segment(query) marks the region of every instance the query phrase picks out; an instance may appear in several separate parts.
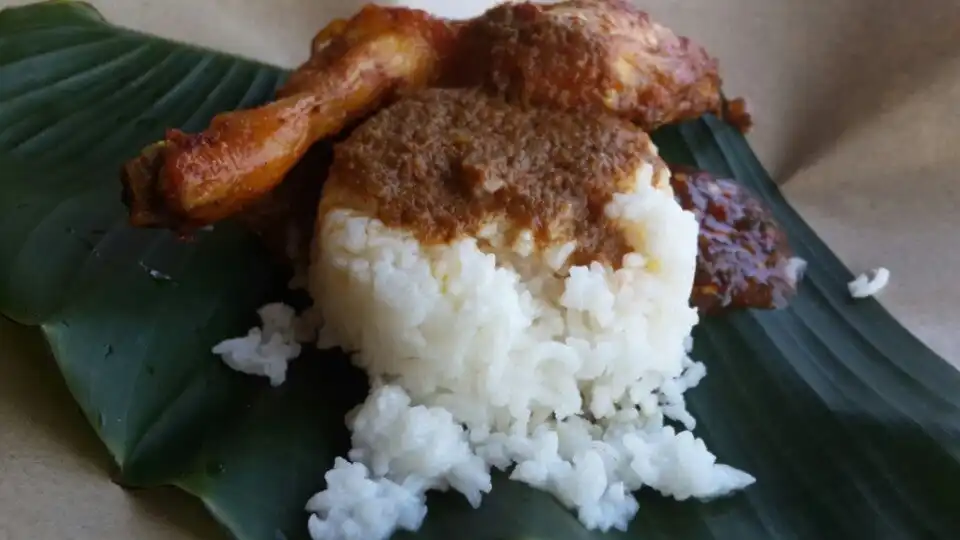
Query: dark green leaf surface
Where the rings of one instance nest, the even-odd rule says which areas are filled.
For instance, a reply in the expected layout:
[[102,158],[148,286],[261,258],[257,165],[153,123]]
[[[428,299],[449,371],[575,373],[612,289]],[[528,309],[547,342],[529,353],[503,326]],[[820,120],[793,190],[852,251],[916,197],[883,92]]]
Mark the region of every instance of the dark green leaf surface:
[[208,437],[191,473],[178,481],[180,486],[201,497],[214,515],[238,538],[244,540],[284,538],[291,539],[306,538],[306,515],[303,509],[308,498],[322,488],[324,474],[338,455],[344,455],[349,449],[349,436],[343,417],[365,396],[366,382],[362,373],[352,368],[344,358],[315,354],[293,363],[286,384],[275,390],[265,392],[244,406],[237,422]]
[[192,243],[181,242],[168,233],[127,228],[118,190],[119,163],[136,152],[137,147],[161,136],[166,126],[201,126],[218,110],[254,104],[269,98],[282,74],[277,70],[151,38],[106,25],[95,11],[83,4],[58,2],[0,12],[0,150],[0,310],[18,322],[42,327],[72,393],[120,467],[122,480],[133,485],[167,482],[181,472],[198,448],[200,436],[249,393],[252,381],[224,369],[208,350],[226,335],[244,332],[271,284],[270,273],[251,238],[228,225],[204,234]]
[[[88,5],[57,2],[0,12],[0,280],[0,312],[20,322],[42,327],[70,388],[122,470],[125,482],[139,484],[175,483],[202,499],[217,519],[240,540],[306,539],[305,499],[322,487],[322,473],[348,445],[342,414],[363,397],[363,378],[336,356],[303,358],[294,365],[288,385],[270,390],[221,366],[208,350],[217,340],[245,332],[256,307],[269,297],[273,277],[250,238],[226,225],[186,245],[164,233],[132,230],[124,225],[117,180],[118,164],[171,127],[198,130],[217,112],[267,100],[284,75],[271,67],[110,27]],[[740,135],[711,117],[655,134],[664,157],[735,176],[768,201],[801,256],[811,262],[800,294],[790,309],[774,313],[747,313],[702,323],[695,332],[695,356],[708,364],[709,377],[687,396],[701,435],[721,460],[752,472],[759,482],[739,495],[710,503],[678,502],[643,493],[640,513],[629,533],[590,534],[549,496],[499,478],[480,510],[472,511],[458,495],[432,496],[429,519],[420,533],[404,537],[438,540],[719,539],[953,539],[960,533],[960,374],[917,341],[874,301],[849,302],[845,283],[853,277],[783,199]]]

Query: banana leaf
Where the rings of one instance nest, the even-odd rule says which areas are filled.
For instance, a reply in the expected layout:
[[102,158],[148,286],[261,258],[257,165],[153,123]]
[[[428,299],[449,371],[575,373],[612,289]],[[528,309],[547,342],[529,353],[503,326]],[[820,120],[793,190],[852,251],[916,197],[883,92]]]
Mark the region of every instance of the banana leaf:
[[[244,540],[307,539],[305,501],[323,486],[323,473],[350,444],[342,415],[365,396],[364,377],[336,355],[311,353],[293,364],[288,384],[278,388],[229,371],[209,351],[215,342],[244,333],[253,323],[254,309],[280,294],[281,271],[269,265],[256,241],[240,228],[225,223],[187,244],[162,231],[133,230],[126,225],[117,180],[119,164],[171,127],[198,131],[219,111],[251,106],[269,99],[286,74],[267,65],[111,26],[87,3],[55,1],[0,11],[0,313],[22,325],[17,332],[41,331],[70,390],[117,465],[116,481],[126,486],[177,485],[200,499],[233,537]],[[788,232],[798,255],[810,262],[800,293],[790,308],[775,312],[747,312],[702,322],[696,329],[694,356],[708,365],[708,378],[687,396],[700,434],[720,460],[755,474],[758,483],[736,496],[708,503],[679,502],[642,492],[640,512],[628,532],[589,533],[551,497],[500,477],[478,511],[451,493],[431,495],[429,516],[421,532],[402,537],[443,540],[707,539],[956,538],[960,535],[960,374],[906,331],[874,300],[850,302],[845,285],[853,276],[785,201],[740,134],[711,116],[654,133],[664,157],[737,178],[765,200]]]

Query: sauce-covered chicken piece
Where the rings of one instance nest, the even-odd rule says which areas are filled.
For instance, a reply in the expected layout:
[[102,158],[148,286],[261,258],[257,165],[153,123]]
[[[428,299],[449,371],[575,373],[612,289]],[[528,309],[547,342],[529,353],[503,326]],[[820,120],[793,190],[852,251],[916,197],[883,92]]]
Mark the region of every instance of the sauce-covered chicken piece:
[[676,198],[681,206],[695,214],[700,225],[696,278],[690,302],[703,314],[712,315],[725,311],[740,309],[775,309],[785,307],[795,292],[805,263],[794,257],[786,237],[766,207],[743,186],[729,179],[717,178],[706,172],[680,166],[672,166],[671,184]]
[[483,68],[461,70],[460,86],[479,86],[514,103],[558,110],[611,114],[630,120],[648,132],[665,125],[696,118],[707,112],[724,115],[717,60],[702,47],[657,23],[631,0],[568,0],[556,3],[507,2],[491,9],[465,26],[459,36],[459,51],[466,65]]

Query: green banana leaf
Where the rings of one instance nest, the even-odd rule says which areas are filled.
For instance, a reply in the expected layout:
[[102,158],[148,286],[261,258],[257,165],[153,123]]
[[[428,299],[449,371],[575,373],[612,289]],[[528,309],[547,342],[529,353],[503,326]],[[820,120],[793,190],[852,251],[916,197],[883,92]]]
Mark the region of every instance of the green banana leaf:
[[[120,163],[172,127],[198,131],[218,112],[267,101],[286,73],[270,66],[110,26],[91,6],[77,2],[56,1],[0,11],[0,314],[42,332],[73,395],[117,464],[117,481],[128,486],[176,485],[200,498],[233,537],[244,540],[307,539],[305,501],[323,486],[323,473],[349,444],[342,414],[364,397],[364,378],[341,357],[317,354],[294,362],[287,384],[278,389],[226,369],[209,351],[216,341],[244,333],[254,322],[255,308],[279,295],[283,272],[268,265],[257,243],[238,227],[225,224],[187,244],[162,231],[134,230],[126,227],[117,178]],[[708,364],[708,378],[687,396],[701,435],[722,461],[751,472],[759,481],[741,494],[709,503],[679,502],[643,493],[638,517],[627,533],[591,533],[549,496],[500,477],[479,510],[472,510],[458,495],[434,494],[424,529],[402,537],[442,540],[707,539],[948,539],[960,536],[960,373],[921,344],[873,300],[850,302],[845,288],[852,275],[787,204],[740,135],[711,116],[654,134],[664,157],[738,178],[768,202],[809,267],[800,294],[789,309],[777,312],[750,312],[702,322],[696,330],[694,356]]]

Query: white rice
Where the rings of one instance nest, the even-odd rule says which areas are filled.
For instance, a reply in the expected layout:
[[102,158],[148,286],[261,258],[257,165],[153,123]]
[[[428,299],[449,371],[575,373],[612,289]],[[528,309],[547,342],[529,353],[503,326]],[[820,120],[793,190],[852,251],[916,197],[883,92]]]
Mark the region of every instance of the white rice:
[[250,330],[246,336],[226,340],[216,345],[211,351],[215,354],[220,355],[224,363],[233,369],[247,374],[268,377],[272,386],[279,386],[285,381],[288,363],[300,355],[301,347],[296,338],[296,318],[294,309],[279,302],[261,307],[258,311],[262,326]]
[[[366,540],[389,537],[397,530],[417,531],[426,515],[426,506],[422,491],[416,487],[399,485],[385,478],[371,478],[365,465],[352,463],[337,457],[334,468],[326,474],[327,489],[311,498],[307,505],[308,511],[316,513],[308,519],[308,530],[312,538],[341,538],[345,540]],[[317,518],[318,514],[328,516],[324,519]]]
[[805,260],[799,257],[791,257],[787,262],[785,273],[789,281],[790,286],[796,288],[801,280],[802,280],[806,271],[808,264]]
[[[570,268],[565,259],[577,248],[571,243],[536,249],[528,231],[515,231],[503,217],[493,217],[478,238],[463,238],[448,245],[421,245],[410,232],[389,228],[373,217],[349,209],[334,209],[319,216],[309,287],[323,324],[319,344],[342,346],[369,375],[375,387],[364,404],[347,419],[353,436],[352,464],[341,460],[327,475],[327,489],[309,501],[310,531],[314,540],[386,539],[397,529],[416,530],[426,512],[424,493],[429,489],[455,489],[476,507],[491,489],[490,468],[511,470],[510,478],[549,492],[578,515],[584,526],[595,530],[625,529],[638,509],[633,493],[645,485],[677,499],[719,497],[755,482],[752,476],[721,464],[689,430],[695,425],[682,396],[705,375],[704,366],[689,359],[690,333],[699,318],[689,303],[697,255],[697,223],[673,199],[666,168],[647,164],[637,172],[635,190],[617,195],[606,209],[635,250],[616,271],[597,263]],[[664,418],[676,419],[687,430],[676,431]],[[520,238],[509,246],[504,238]]]
[[861,274],[854,280],[848,283],[849,292],[852,297],[858,299],[873,296],[878,293],[888,285],[890,277],[890,273],[888,269],[881,267],[866,273]]

